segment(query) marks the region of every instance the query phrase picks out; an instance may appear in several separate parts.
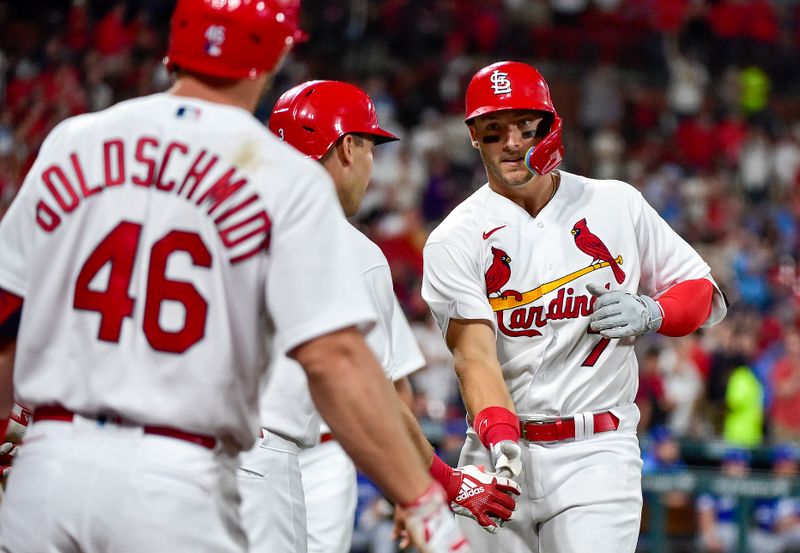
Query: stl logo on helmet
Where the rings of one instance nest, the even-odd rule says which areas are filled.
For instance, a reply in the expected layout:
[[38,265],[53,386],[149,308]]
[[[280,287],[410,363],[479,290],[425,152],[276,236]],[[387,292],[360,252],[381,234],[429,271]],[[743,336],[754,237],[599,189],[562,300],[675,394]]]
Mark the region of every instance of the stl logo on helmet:
[[210,25],[207,29],[204,35],[207,42],[205,50],[208,55],[214,57],[219,57],[222,53],[221,47],[225,40],[225,35],[226,31],[224,26],[219,25]]
[[512,92],[511,83],[508,78],[508,73],[496,70],[491,74],[490,78],[495,95],[508,94]]

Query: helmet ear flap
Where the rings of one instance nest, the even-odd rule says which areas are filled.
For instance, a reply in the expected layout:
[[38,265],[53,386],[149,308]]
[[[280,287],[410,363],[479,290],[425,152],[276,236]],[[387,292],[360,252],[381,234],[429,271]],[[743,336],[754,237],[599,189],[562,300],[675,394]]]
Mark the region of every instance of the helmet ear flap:
[[562,161],[564,152],[564,147],[561,140],[562,122],[560,118],[554,115],[553,121],[550,132],[536,145],[530,148],[526,154],[525,159],[526,166],[530,172],[536,175],[542,175],[550,172],[556,168]]
[[553,127],[554,120],[555,118],[554,114],[547,112],[542,112],[543,117],[542,121],[538,126],[536,130],[535,136],[538,138],[543,139],[547,137]]

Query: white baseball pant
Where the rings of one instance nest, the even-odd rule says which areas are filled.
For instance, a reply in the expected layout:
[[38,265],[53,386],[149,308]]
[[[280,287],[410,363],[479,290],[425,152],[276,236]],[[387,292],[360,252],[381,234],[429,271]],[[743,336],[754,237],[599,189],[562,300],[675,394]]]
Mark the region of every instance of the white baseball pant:
[[242,501],[241,506],[242,522],[249,541],[249,553],[307,553],[306,514],[299,465],[297,444],[270,432],[265,432],[265,437],[258,441],[253,449],[240,455],[241,464],[237,477]]
[[[471,519],[457,517],[475,551],[501,551],[505,553],[633,553],[637,543],[642,508],[640,451],[636,431],[639,414],[635,405],[611,410],[621,420],[617,431],[597,433],[581,440],[539,444],[520,440],[523,450],[523,472],[517,479],[522,488],[512,519],[495,535],[485,532]],[[470,427],[458,465],[472,464],[492,467],[491,456]]]
[[306,505],[308,536],[308,553],[349,553],[351,545],[357,499],[356,469],[351,460],[337,441],[331,440],[302,451],[299,456]]
[[176,438],[145,434],[142,427],[127,424],[101,423],[94,419],[75,416],[72,422],[48,421],[33,422],[15,459],[4,498],[0,506],[0,550],[12,553],[140,553],[144,551],[161,553],[202,552],[241,553],[246,552],[246,538],[240,524],[235,472],[236,459],[217,448],[211,449]]

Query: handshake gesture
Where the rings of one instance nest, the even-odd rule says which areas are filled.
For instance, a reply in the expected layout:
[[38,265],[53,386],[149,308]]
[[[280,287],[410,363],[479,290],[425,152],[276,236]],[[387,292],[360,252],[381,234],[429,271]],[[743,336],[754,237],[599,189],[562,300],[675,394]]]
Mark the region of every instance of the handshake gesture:
[[432,473],[444,488],[452,509],[456,514],[475,519],[487,532],[496,533],[501,525],[511,518],[516,505],[513,495],[520,495],[520,486],[512,480],[499,474],[485,472],[482,466],[468,465],[452,469],[437,457],[433,460]]
[[[395,537],[401,537],[401,549],[413,543],[419,546],[423,553],[446,551],[453,553],[467,553],[472,550],[444,504],[448,501],[451,509],[455,514],[475,519],[487,532],[494,533],[511,517],[517,504],[511,495],[519,495],[521,490],[518,484],[511,479],[492,473],[486,473],[482,466],[468,465],[452,469],[439,458],[434,456],[431,472],[441,486],[434,484],[423,497],[412,505],[404,505],[395,512]],[[442,498],[435,498],[435,494],[442,494]]]
[[467,465],[454,469],[451,477],[452,483],[446,491],[453,510],[456,514],[472,518],[478,522],[483,529],[491,533],[496,533],[501,525],[510,519],[517,504],[512,495],[520,495],[520,486],[511,479],[492,473],[485,473],[482,466]]

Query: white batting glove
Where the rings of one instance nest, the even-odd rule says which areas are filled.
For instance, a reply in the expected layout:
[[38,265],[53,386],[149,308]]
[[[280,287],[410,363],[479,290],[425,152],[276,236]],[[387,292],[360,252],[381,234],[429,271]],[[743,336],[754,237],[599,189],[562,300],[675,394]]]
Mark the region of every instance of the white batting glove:
[[521,491],[520,485],[508,478],[492,473],[486,473],[482,466],[467,465],[453,469],[450,479],[454,494],[450,489],[446,490],[451,507],[456,514],[476,520],[483,529],[491,533],[496,533],[503,524],[510,519],[516,507],[516,502],[512,495],[519,495]]
[[590,328],[606,338],[620,338],[639,335],[658,331],[663,321],[663,314],[659,305],[654,299],[644,295],[636,295],[620,290],[609,290],[590,282],[586,288],[595,298],[593,311],[590,317]]
[[17,404],[14,404],[2,445],[0,445],[0,479],[5,480],[10,474],[12,462],[18,447],[21,443],[31,419],[31,414],[25,409]]
[[516,442],[509,440],[503,440],[491,446],[491,451],[494,468],[498,475],[509,478],[516,478],[522,471],[523,466],[522,461],[522,449]]
[[446,494],[440,485],[434,481],[425,493],[411,504],[402,506],[405,517],[405,527],[413,544],[423,553],[471,553],[471,548],[465,536],[456,522],[452,512],[448,509]]

